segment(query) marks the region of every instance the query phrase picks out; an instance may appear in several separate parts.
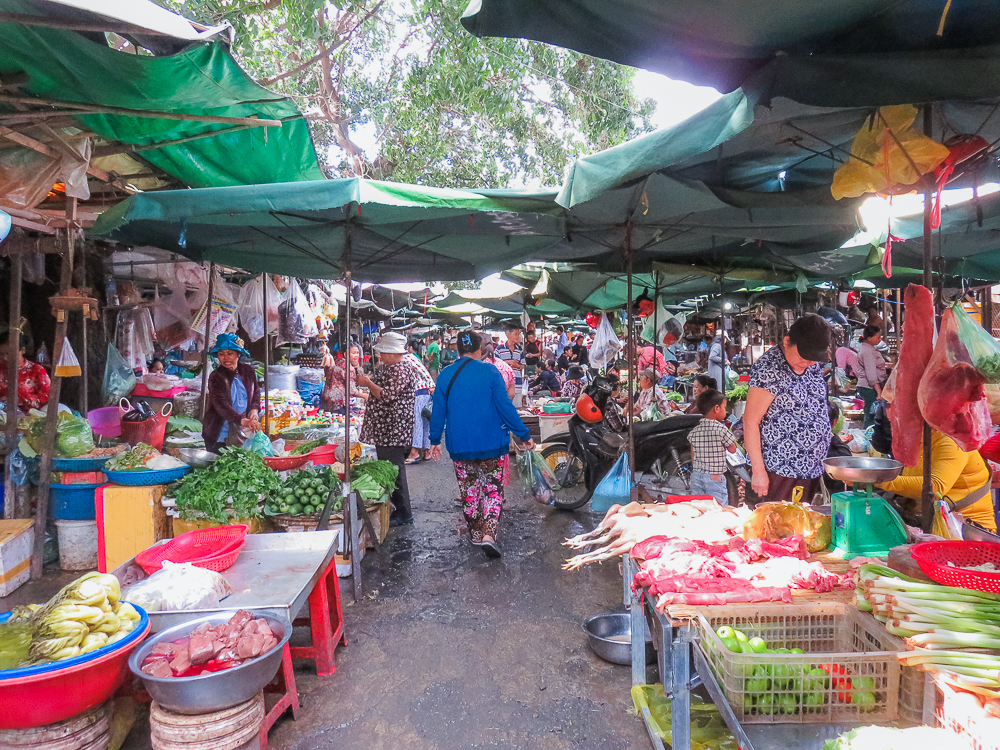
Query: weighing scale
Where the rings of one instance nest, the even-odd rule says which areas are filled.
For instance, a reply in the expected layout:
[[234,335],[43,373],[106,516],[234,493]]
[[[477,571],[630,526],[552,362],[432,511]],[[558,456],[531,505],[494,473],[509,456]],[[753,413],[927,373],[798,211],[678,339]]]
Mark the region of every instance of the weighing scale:
[[891,547],[906,544],[908,536],[905,524],[895,509],[873,492],[873,484],[891,481],[901,473],[904,465],[892,459],[861,456],[826,458],[823,466],[830,477],[852,484],[852,489],[831,495],[831,517],[833,528],[833,547],[847,559],[859,556],[887,556]]

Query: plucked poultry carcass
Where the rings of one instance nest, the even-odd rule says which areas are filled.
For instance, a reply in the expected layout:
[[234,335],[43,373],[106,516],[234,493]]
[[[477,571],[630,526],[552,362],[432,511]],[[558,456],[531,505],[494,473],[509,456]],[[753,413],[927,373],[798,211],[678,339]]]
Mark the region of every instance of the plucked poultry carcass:
[[922,417],[935,429],[952,438],[964,452],[977,451],[989,436],[991,429],[991,418],[984,388],[985,378],[974,366],[968,351],[959,338],[957,321],[954,312],[950,309],[943,312],[941,328],[932,357],[919,384],[918,399]]
[[934,345],[934,310],[932,293],[925,287],[911,283],[905,291],[905,306],[906,314],[903,326],[903,335],[897,367],[895,397],[889,409],[892,431],[893,457],[908,467],[917,465],[921,453],[922,432],[919,426],[923,418],[918,401],[918,389],[925,370],[932,356]]
[[563,544],[575,549],[597,548],[567,560],[563,568],[569,570],[578,569],[584,565],[628,554],[637,543],[658,536],[725,544],[732,538],[741,534],[744,521],[749,514],[748,510],[725,507],[713,500],[696,500],[668,505],[630,503],[625,506],[615,505],[611,507],[603,520],[592,532],[568,539]]

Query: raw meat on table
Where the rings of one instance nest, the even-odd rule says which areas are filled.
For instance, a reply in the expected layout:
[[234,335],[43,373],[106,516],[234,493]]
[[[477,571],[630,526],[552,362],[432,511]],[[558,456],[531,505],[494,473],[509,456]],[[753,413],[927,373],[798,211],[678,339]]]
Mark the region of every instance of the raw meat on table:
[[657,597],[656,608],[660,611],[673,604],[684,604],[693,606],[780,601],[788,603],[792,601],[790,588],[760,587],[745,579],[729,578],[719,578],[711,579],[677,576],[656,582],[649,592]]
[[905,306],[906,314],[903,326],[903,334],[897,367],[895,397],[889,409],[892,431],[892,445],[894,458],[907,466],[916,466],[921,453],[922,435],[920,424],[923,419],[918,400],[918,389],[925,370],[932,356],[934,345],[934,323],[935,317],[932,293],[925,287],[911,283],[905,291]]

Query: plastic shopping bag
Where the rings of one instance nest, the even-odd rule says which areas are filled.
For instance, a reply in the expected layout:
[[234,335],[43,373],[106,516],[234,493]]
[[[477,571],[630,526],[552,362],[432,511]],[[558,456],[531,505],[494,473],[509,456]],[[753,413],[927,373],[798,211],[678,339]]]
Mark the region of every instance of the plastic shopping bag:
[[64,339],[59,358],[54,371],[55,376],[60,377],[76,377],[81,376],[82,371],[80,363],[70,343],[68,337],[64,337]]
[[964,539],[963,530],[964,521],[962,516],[952,510],[945,501],[936,500],[932,528],[932,533],[952,541],[960,541]]
[[107,353],[102,389],[102,401],[105,406],[118,404],[121,399],[129,395],[135,387],[136,383],[135,375],[117,349],[113,344],[109,343]]
[[642,410],[639,415],[640,422],[649,422],[658,421],[664,419],[664,416],[658,409],[655,402],[654,402]]
[[591,498],[591,509],[596,512],[605,512],[616,504],[626,504],[630,501],[631,491],[634,485],[629,467],[628,453],[622,453],[609,471],[596,487]]
[[263,431],[256,431],[253,436],[245,441],[241,447],[263,456],[271,457],[276,455],[276,453],[270,439]]
[[305,343],[309,336],[308,331],[315,328],[314,319],[310,325],[311,312],[307,300],[298,283],[295,279],[291,279],[283,301],[279,307],[280,314],[276,346]]
[[[267,326],[271,333],[277,333],[279,318],[279,293],[268,275],[263,275],[252,280],[241,288],[238,303],[238,312],[240,324],[247,333],[250,341],[257,341],[265,335],[265,317]],[[265,283],[267,287],[267,310],[264,309],[264,293]]]
[[212,609],[219,606],[219,602],[231,594],[231,587],[220,573],[194,566],[190,563],[176,563],[165,561],[162,568],[148,578],[130,586],[122,592],[122,600],[141,607],[148,612]]
[[551,469],[540,454],[532,450],[526,450],[519,455],[518,462],[520,473],[528,490],[536,501],[542,504],[551,504],[553,500],[553,491],[558,490],[559,485]]
[[91,426],[87,419],[83,417],[61,412],[58,419],[57,438],[56,447],[58,455],[65,457],[79,457],[94,450],[95,446]]
[[952,309],[954,313],[957,325],[958,337],[967,350],[975,367],[984,378],[986,383],[1000,384],[1000,343],[970,316],[960,305],[956,304]]
[[589,358],[591,366],[600,369],[606,368],[607,364],[615,361],[618,353],[622,348],[622,344],[613,329],[607,313],[602,313],[600,322],[595,332],[593,343],[590,349]]
[[991,419],[984,388],[984,377],[973,364],[969,353],[959,336],[956,313],[953,308],[944,312],[938,337],[932,356],[920,381],[918,391],[919,408],[925,420],[935,429],[953,439],[964,452],[976,451],[984,444],[990,433]]

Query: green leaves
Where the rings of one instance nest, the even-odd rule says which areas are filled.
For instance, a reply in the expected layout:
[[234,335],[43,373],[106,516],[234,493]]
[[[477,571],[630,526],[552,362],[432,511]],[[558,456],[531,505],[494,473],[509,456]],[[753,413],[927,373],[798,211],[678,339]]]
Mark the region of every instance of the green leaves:
[[221,450],[219,458],[207,467],[190,473],[177,483],[173,494],[182,517],[190,519],[200,514],[212,520],[227,524],[233,518],[255,518],[261,515],[261,497],[277,491],[281,484],[279,476],[265,464],[261,456],[238,447],[226,447]]

